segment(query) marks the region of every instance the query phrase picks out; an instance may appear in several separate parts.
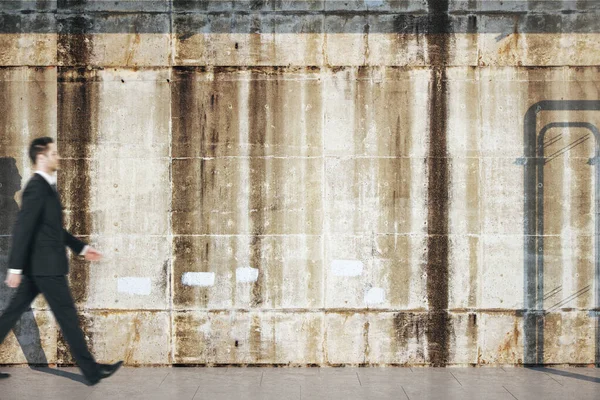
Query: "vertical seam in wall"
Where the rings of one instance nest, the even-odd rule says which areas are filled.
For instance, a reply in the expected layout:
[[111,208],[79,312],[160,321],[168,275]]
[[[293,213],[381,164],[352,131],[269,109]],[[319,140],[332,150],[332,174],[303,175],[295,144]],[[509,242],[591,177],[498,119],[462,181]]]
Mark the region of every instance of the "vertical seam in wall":
[[[483,242],[485,238],[483,232],[484,209],[482,203],[483,199],[482,194],[483,194],[482,185],[478,184],[478,190],[479,226],[478,230],[479,234],[478,248],[478,252],[477,287],[477,292],[474,306],[476,318],[478,313],[477,311],[480,307],[483,293],[483,285],[481,280],[479,279],[483,274],[482,268],[484,268],[483,259]],[[483,182],[484,159],[482,155],[483,137],[483,123],[482,119],[483,113],[483,107],[481,99],[482,92],[481,77],[481,70],[478,64],[476,68],[477,87],[478,117],[479,134],[478,153],[479,155],[478,166],[479,164],[478,175],[479,182]],[[479,365],[479,349],[483,347],[483,335],[479,334],[479,327],[483,326],[480,315],[479,321],[475,327],[477,335],[475,360],[475,364]]]
[[175,44],[173,28],[173,0],[167,0],[169,1],[168,5],[169,9],[169,47],[170,51],[169,58],[169,67],[173,67],[175,64]]
[[170,52],[169,57],[168,73],[169,81],[169,124],[168,128],[169,150],[169,167],[168,226],[167,237],[169,253],[169,267],[167,271],[168,302],[169,306],[168,314],[169,318],[169,364],[175,363],[175,354],[174,325],[175,321],[174,302],[174,257],[173,242],[174,238],[173,231],[173,157],[172,151],[173,143],[173,121],[172,117],[173,111],[173,70],[175,63],[175,42],[173,34],[173,0],[168,0],[169,18],[169,48]]
[[[327,268],[328,268],[325,251],[325,244],[327,237],[325,231],[326,219],[327,215],[326,210],[326,192],[327,188],[326,173],[325,129],[326,123],[326,113],[324,107],[321,113],[321,151],[322,163],[321,170],[322,176],[321,180],[322,190],[322,211],[321,246],[321,262],[322,266],[321,275],[321,298],[323,310],[327,308],[326,295],[326,288]],[[321,344],[322,342],[322,364],[328,364],[328,352],[326,348],[326,334],[327,324],[326,322],[327,314],[325,311],[322,315]],[[323,90],[326,83],[323,73],[323,68],[320,72],[321,80],[321,102],[323,108],[325,103],[325,90]]]
[[[173,308],[173,287],[174,283],[173,278],[173,230],[172,226],[173,202],[173,179],[172,144],[172,92],[171,88],[172,83],[169,83],[169,124],[168,128],[169,150],[169,177],[168,212],[167,237],[169,253],[169,267],[167,271],[167,280],[169,312],[169,346],[170,350],[169,359],[169,363],[173,363],[175,351],[173,336],[174,317]],[[172,68],[169,68],[168,79],[172,82]]]
[[173,93],[172,89],[173,81],[173,70],[175,55],[173,32],[173,0],[168,0],[169,14],[169,48],[170,52],[169,57],[168,73],[169,81],[169,120],[168,131],[169,153],[168,163],[169,173],[168,213],[167,238],[169,253],[169,266],[167,272],[168,303],[169,331],[169,364],[174,364],[175,346],[175,342],[173,336],[174,325],[173,298],[174,289],[173,270],[174,266],[173,251],[173,229],[172,225],[173,209],[173,158],[172,154],[173,126],[172,114],[173,100]]

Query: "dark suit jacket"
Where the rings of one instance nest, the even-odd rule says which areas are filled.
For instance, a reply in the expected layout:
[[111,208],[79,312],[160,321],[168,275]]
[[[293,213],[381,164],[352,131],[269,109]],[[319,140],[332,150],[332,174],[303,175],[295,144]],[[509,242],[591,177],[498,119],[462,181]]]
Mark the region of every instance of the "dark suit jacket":
[[26,186],[22,198],[22,205],[13,230],[12,247],[9,258],[9,269],[23,269],[23,274],[39,276],[67,275],[69,268],[65,245],[68,246],[78,255],[86,245],[63,228],[62,208],[59,197],[50,184],[40,174],[34,174]]

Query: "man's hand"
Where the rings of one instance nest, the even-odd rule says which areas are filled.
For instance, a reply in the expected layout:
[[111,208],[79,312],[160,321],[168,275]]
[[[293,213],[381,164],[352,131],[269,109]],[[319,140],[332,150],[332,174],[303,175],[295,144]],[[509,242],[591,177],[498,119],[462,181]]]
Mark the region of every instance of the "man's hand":
[[10,287],[11,288],[16,288],[20,285],[22,277],[22,276],[23,275],[19,274],[8,273],[5,281],[6,285]]
[[85,260],[88,261],[97,261],[101,260],[102,256],[102,254],[95,249],[91,247],[89,247],[86,252],[84,256]]

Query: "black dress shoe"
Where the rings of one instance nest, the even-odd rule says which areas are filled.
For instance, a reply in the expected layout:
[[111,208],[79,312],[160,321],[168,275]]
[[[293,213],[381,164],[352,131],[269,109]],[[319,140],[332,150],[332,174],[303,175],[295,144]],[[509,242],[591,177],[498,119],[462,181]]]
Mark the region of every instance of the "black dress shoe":
[[10,377],[10,374],[6,373],[0,373],[0,379],[4,379]]
[[99,368],[98,377],[89,380],[92,386],[93,385],[97,384],[100,380],[108,378],[112,375],[123,365],[123,360],[113,364],[98,364]]

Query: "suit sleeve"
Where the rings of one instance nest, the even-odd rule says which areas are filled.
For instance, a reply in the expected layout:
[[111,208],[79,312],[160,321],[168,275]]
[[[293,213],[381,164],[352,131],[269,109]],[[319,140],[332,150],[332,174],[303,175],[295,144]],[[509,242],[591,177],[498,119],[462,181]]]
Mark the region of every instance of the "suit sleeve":
[[75,253],[79,255],[81,255],[86,245],[85,243],[75,237],[65,229],[63,229],[64,236],[66,245]]
[[12,248],[9,259],[9,269],[16,270],[22,270],[25,265],[37,224],[42,212],[45,199],[43,188],[36,181],[30,181],[23,194],[21,208],[18,214],[16,222],[13,229]]

